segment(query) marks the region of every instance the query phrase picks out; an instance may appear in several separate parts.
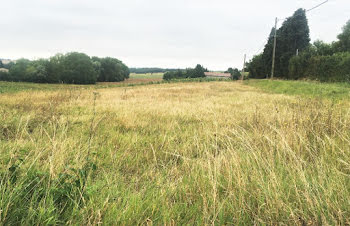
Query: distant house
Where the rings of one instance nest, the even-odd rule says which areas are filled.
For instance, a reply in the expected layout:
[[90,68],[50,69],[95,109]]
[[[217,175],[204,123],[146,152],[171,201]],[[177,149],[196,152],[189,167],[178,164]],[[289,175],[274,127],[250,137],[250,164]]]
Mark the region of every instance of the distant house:
[[0,72],[8,72],[8,69],[2,68],[0,68]]
[[12,62],[16,63],[14,62],[17,62],[15,60],[5,59],[0,59],[0,62],[1,60],[3,64],[8,64]]
[[205,72],[205,76],[207,77],[216,78],[230,78],[231,76],[231,74],[230,73],[214,72]]

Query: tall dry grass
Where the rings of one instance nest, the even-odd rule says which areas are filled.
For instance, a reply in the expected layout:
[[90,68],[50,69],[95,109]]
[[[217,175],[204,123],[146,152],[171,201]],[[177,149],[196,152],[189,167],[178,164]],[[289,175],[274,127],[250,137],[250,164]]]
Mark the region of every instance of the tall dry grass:
[[96,90],[73,90],[26,92],[0,96],[0,163],[0,224],[171,224],[300,224],[349,224],[350,214],[350,109],[349,101],[298,97],[264,93],[254,88],[231,82],[214,82],[210,83],[179,83]]

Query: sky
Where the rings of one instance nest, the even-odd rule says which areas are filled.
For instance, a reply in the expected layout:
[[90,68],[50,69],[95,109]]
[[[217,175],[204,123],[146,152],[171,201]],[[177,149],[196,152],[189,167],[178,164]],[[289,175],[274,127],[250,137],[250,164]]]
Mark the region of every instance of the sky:
[[[275,17],[280,18],[279,25],[283,22],[283,18],[290,16],[299,8],[309,9],[325,0],[184,0],[0,0],[0,58],[11,59],[26,58],[31,59],[46,58],[59,53],[65,53],[74,51],[83,52],[91,56],[103,57],[108,56],[120,59],[130,67],[148,67],[181,68],[193,67],[199,63],[211,70],[225,70],[229,67],[243,68],[244,53],[250,59],[262,49],[274,24]],[[350,18],[350,0],[330,0],[327,3],[307,14],[310,28],[310,35],[313,42],[318,39],[328,42],[335,41],[342,28]]]

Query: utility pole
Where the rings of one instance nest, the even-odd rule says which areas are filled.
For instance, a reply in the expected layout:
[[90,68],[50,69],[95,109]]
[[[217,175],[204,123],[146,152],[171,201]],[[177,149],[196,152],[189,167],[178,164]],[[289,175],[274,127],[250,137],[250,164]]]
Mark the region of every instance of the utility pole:
[[244,62],[243,66],[242,75],[241,77],[243,78],[241,78],[243,82],[244,78],[245,71],[246,59],[246,53],[244,56]]
[[273,54],[272,63],[271,78],[272,80],[274,76],[275,62],[276,46],[277,36],[277,26],[278,18],[276,17],[275,21],[275,25],[274,40]]

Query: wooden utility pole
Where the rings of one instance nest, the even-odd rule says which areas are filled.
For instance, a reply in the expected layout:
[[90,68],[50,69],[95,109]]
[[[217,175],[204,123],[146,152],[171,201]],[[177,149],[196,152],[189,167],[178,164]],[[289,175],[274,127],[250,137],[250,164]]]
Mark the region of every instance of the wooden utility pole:
[[278,18],[276,17],[275,21],[275,25],[274,40],[273,54],[272,63],[271,78],[272,80],[274,76],[275,62],[276,46],[277,36],[277,26]]
[[246,53],[244,56],[244,62],[243,67],[242,74],[241,78],[243,82],[244,79],[245,70],[246,60]]

